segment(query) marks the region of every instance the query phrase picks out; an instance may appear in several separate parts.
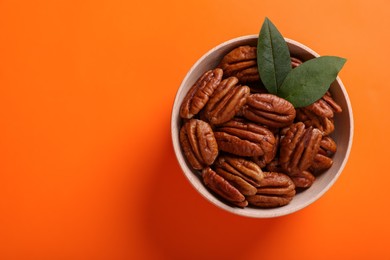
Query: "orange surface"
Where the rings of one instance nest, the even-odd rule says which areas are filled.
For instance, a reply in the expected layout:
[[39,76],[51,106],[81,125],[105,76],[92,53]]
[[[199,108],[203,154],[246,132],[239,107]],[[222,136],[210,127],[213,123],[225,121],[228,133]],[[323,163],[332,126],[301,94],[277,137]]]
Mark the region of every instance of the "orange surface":
[[[188,1],[178,0],[156,1],[12,1],[0,0],[0,259],[331,259],[390,259],[390,249],[388,147],[389,111],[390,3],[384,0],[358,1],[301,1],[207,0]],[[175,93],[186,73],[197,59],[212,47],[233,37],[257,33],[265,16],[269,17],[285,36],[302,42],[321,54],[342,56],[348,60],[340,75],[350,96],[354,112],[355,136],[349,162],[339,179],[326,195],[310,206],[291,215],[272,219],[249,219],[224,212],[203,199],[186,180],[176,161],[170,139],[170,115]]]

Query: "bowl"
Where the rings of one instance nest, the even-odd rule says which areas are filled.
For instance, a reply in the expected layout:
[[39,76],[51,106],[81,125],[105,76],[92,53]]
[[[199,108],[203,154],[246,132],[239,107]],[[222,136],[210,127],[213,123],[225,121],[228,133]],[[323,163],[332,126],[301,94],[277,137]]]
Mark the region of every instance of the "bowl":
[[[319,175],[311,187],[297,194],[290,203],[282,207],[267,209],[249,207],[241,208],[230,206],[219,199],[204,186],[199,171],[193,170],[187,162],[180,145],[179,136],[181,121],[179,114],[180,106],[186,94],[198,78],[205,72],[216,67],[224,55],[236,47],[243,45],[247,45],[256,46],[258,35],[248,35],[229,40],[215,47],[202,56],[191,68],[183,80],[177,92],[172,109],[171,122],[171,133],[174,150],[176,156],[179,164],[185,176],[192,185],[203,197],[216,206],[231,213],[243,216],[257,218],[266,218],[277,217],[293,213],[306,207],[314,202],[324,195],[336,181],[342,172],[347,162],[351,148],[354,130],[352,109],[347,92],[339,76],[330,87],[330,91],[335,101],[342,107],[343,111],[335,115],[334,122],[335,126],[335,130],[331,135],[337,144],[337,151],[333,157],[333,166],[325,172]],[[285,39],[292,55],[302,60],[306,60],[320,56],[315,52],[308,47],[296,41],[286,38]]]

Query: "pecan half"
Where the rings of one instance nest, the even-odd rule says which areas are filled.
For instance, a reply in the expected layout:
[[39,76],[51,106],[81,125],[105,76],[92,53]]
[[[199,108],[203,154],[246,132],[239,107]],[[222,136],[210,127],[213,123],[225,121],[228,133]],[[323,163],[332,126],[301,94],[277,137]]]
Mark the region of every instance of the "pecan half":
[[188,92],[183,101],[180,108],[180,116],[187,119],[191,118],[199,112],[206,104],[212,94],[222,80],[223,72],[221,69],[217,68],[216,69],[205,72],[195,83]]
[[247,104],[242,108],[242,113],[244,117],[254,122],[262,124],[274,128],[279,128],[284,127],[289,125],[293,122],[296,115],[296,112],[294,107],[291,103],[284,99],[272,94],[251,94],[247,99]]
[[311,186],[314,182],[315,180],[315,176],[313,175],[308,171],[303,171],[290,176],[296,188],[307,188]]
[[252,196],[247,196],[246,198],[250,205],[266,208],[270,208],[283,206],[288,204],[292,200],[296,193],[294,184],[292,180],[286,175],[281,173],[271,172],[264,172],[265,176],[257,190],[257,194]]
[[252,157],[253,162],[254,162],[261,168],[263,168],[274,160],[274,159],[277,154],[279,146],[280,139],[280,135],[278,134],[274,134],[275,140],[275,144],[272,151],[264,154],[265,155],[261,156]]
[[297,116],[296,114],[298,120],[304,122],[307,127],[310,126],[316,127],[322,131],[324,135],[328,135],[334,131],[334,125],[333,121],[334,113],[338,113],[342,112],[342,109],[333,99],[329,90],[325,95],[315,102],[309,106],[297,109]]
[[241,156],[261,156],[268,153],[272,153],[274,148],[275,142],[275,138],[272,132],[268,129],[259,125],[235,118],[223,124],[216,129],[214,133],[219,149],[222,151]]
[[205,167],[212,164],[216,158],[218,154],[218,148],[217,143],[210,125],[203,121],[196,119],[190,119],[181,128],[179,137],[181,146],[183,150],[185,156],[193,168],[197,170],[203,169]]
[[241,83],[254,82],[259,80],[259,75],[257,67],[257,48],[251,46],[245,45],[247,46],[240,46],[234,49],[225,55],[218,66],[219,68],[223,69],[224,75],[228,77],[233,76],[237,77]]
[[340,113],[342,112],[342,108],[341,107],[333,98],[330,92],[328,90],[322,98],[332,109],[334,113]]
[[207,187],[220,196],[224,199],[233,204],[240,207],[244,207],[248,205],[244,195],[227,181],[222,177],[215,172],[209,167],[202,170],[202,175],[203,181],[206,187]]
[[329,157],[325,155],[318,153],[314,158],[313,162],[310,168],[311,171],[315,174],[317,174],[326,170],[330,168],[333,164],[333,160]]
[[314,174],[317,174],[324,171],[328,169],[333,165],[333,161],[331,157],[337,150],[337,146],[335,142],[332,138],[328,136],[324,136],[321,141],[320,144],[320,148],[314,159],[310,169]]
[[221,82],[209,100],[202,112],[207,120],[212,124],[221,124],[226,122],[233,118],[245,103],[250,91],[249,87],[245,86],[237,86],[238,80],[236,77],[229,77]]
[[220,155],[217,159],[214,165],[216,173],[217,173],[221,176],[240,191],[244,195],[252,195],[256,194],[257,188],[260,184],[261,180],[265,177],[263,173],[259,166],[253,162],[245,159],[241,157],[225,155]]
[[312,104],[306,107],[305,108],[318,116],[323,117],[332,118],[334,117],[334,113],[332,109],[325,100],[321,98]]
[[320,148],[319,153],[324,154],[322,155],[332,156],[337,150],[337,145],[335,141],[330,137],[328,136],[324,136],[321,141],[320,144]]
[[338,113],[342,112],[342,108],[336,103],[332,97],[331,92],[327,91],[324,96],[312,104],[304,108],[309,110],[318,116],[321,117],[333,118],[334,117],[334,113]]
[[323,134],[324,135],[328,135],[334,131],[335,127],[334,128],[334,123],[332,118],[322,117],[317,115],[311,111],[305,108],[300,108],[296,110],[296,119],[302,122],[307,126],[305,127],[314,127],[320,130]]
[[301,173],[309,168],[313,162],[315,156],[318,152],[322,136],[321,132],[317,129],[311,127],[306,129],[304,124],[302,122],[298,122],[290,126],[290,127],[281,141],[280,146],[280,153],[279,162],[283,170],[290,176],[296,175]]

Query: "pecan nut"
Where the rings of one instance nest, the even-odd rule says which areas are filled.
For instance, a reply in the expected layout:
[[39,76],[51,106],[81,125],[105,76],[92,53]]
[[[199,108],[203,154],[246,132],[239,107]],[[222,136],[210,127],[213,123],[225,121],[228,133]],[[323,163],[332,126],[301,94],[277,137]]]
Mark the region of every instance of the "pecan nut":
[[216,89],[206,105],[203,111],[205,117],[210,123],[215,125],[224,123],[228,121],[233,118],[245,103],[248,96],[249,96],[250,90],[248,86],[237,86],[238,80],[236,77],[230,77],[223,80]]
[[320,144],[320,148],[319,153],[324,154],[322,155],[332,156],[335,152],[336,154],[337,149],[337,145],[335,141],[330,137],[328,136],[324,136],[321,140]]
[[292,200],[296,193],[294,184],[290,177],[286,175],[281,173],[271,172],[264,172],[265,176],[260,185],[257,189],[256,195],[246,196],[246,198],[250,205],[265,208],[270,208],[283,206],[288,204]]
[[222,80],[223,72],[221,69],[217,68],[216,69],[205,72],[195,83],[190,89],[186,95],[181,105],[180,110],[180,116],[187,119],[191,118],[195,115],[199,113],[200,110],[204,107],[215,90],[221,81]]
[[338,113],[342,112],[342,108],[336,103],[332,97],[331,92],[327,91],[324,96],[312,104],[304,108],[312,112],[316,115],[320,117],[332,118],[334,117],[334,113]]
[[324,136],[321,141],[319,150],[314,159],[313,163],[310,168],[311,171],[316,174],[324,171],[328,169],[333,165],[333,161],[331,157],[337,150],[337,146],[335,142],[332,138],[328,136]]
[[206,187],[207,187],[211,190],[230,203],[240,207],[247,207],[248,203],[244,195],[237,189],[222,177],[219,175],[209,167],[202,170],[202,175],[203,181]]
[[335,128],[333,118],[322,117],[317,115],[311,111],[305,108],[298,108],[296,112],[296,117],[299,121],[304,123],[307,127],[314,127],[320,130],[323,134],[324,135],[328,135],[333,132]]
[[310,169],[313,173],[317,174],[326,170],[330,168],[333,164],[333,160],[329,157],[320,153],[318,153],[314,158],[313,162],[310,168]]
[[274,160],[278,152],[279,145],[280,139],[280,135],[278,134],[274,134],[275,140],[275,145],[273,146],[273,150],[267,153],[266,153],[262,156],[260,156],[252,157],[253,162],[255,162],[260,168],[264,168],[265,167]]
[[340,113],[342,112],[342,108],[341,107],[333,98],[330,92],[328,90],[322,98],[325,102],[326,100],[327,105],[330,106],[334,113]]
[[284,99],[272,94],[251,94],[247,99],[247,104],[243,107],[242,112],[243,116],[249,120],[258,123],[274,128],[280,128],[285,127],[293,123],[296,113],[294,106],[291,103]]
[[219,68],[223,69],[224,75],[228,77],[233,76],[237,77],[241,83],[254,82],[260,79],[257,67],[257,48],[251,46],[245,45],[247,46],[240,46],[234,49],[225,55],[218,66]]
[[325,100],[321,98],[312,104],[306,107],[304,107],[318,116],[322,117],[333,118],[334,116],[334,112]]
[[325,134],[323,135],[328,135],[334,131],[334,125],[333,121],[334,113],[338,113],[342,112],[342,108],[336,103],[332,97],[331,93],[328,90],[325,95],[318,100],[312,104],[306,107],[300,108],[297,111],[297,116],[298,120],[304,122],[306,126],[312,126],[317,128],[321,130]]
[[215,169],[215,172],[221,176],[240,191],[244,195],[252,195],[256,194],[257,188],[260,184],[261,180],[264,178],[264,174],[258,165],[251,161],[245,159],[241,157],[225,155],[220,155],[217,159],[214,165]]
[[338,113],[342,112],[342,108],[336,103],[332,97],[331,92],[327,91],[324,96],[312,104],[306,107],[304,107],[318,116],[321,117],[333,118],[334,117],[334,113]]
[[210,125],[202,120],[194,119],[190,119],[181,128],[179,137],[181,146],[183,150],[185,156],[193,168],[197,170],[200,170],[207,166],[211,165],[215,160],[218,155],[218,146],[212,130]]
[[268,153],[272,153],[274,148],[275,142],[275,138],[272,132],[268,129],[259,125],[235,118],[223,124],[216,129],[214,133],[219,149],[222,151],[241,156],[261,156]]
[[290,127],[281,141],[280,146],[280,153],[279,162],[283,170],[290,176],[296,175],[301,173],[309,168],[313,162],[315,156],[318,152],[320,146],[320,142],[322,137],[322,133],[318,129],[310,127],[305,129],[305,125],[301,122],[299,122],[290,126]]
[[296,188],[307,188],[311,186],[314,182],[315,180],[315,176],[313,175],[308,171],[303,171],[301,172],[300,172],[290,176]]

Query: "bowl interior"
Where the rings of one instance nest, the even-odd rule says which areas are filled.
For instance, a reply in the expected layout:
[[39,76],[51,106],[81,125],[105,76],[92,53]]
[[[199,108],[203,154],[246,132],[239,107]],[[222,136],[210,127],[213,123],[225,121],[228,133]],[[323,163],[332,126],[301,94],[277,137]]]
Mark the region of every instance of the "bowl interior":
[[[333,158],[334,163],[330,169],[318,176],[313,185],[305,191],[298,193],[288,205],[282,207],[270,209],[262,209],[249,207],[243,208],[238,208],[227,205],[214,196],[203,184],[199,172],[191,169],[184,156],[181,149],[179,139],[179,132],[181,124],[179,113],[180,106],[186,94],[198,78],[206,71],[215,68],[218,64],[223,56],[236,47],[243,45],[249,45],[256,46],[257,42],[257,35],[249,35],[230,40],[219,45],[208,52],[196,62],[187,74],[177,92],[172,111],[171,126],[171,132],[174,149],[177,159],[186,177],[197,191],[209,201],[219,207],[232,213],[249,217],[265,218],[286,215],[301,209],[307,206],[322,196],[332,185],[340,175],[345,165],[349,155],[352,143],[353,131],[353,122],[352,111],[348,95],[339,77],[331,86],[330,90],[335,101],[342,107],[343,111],[335,116],[335,130],[331,136],[336,141],[338,150]],[[309,48],[295,41],[286,38],[290,53],[294,56],[303,60],[307,60],[319,56],[318,54]]]

